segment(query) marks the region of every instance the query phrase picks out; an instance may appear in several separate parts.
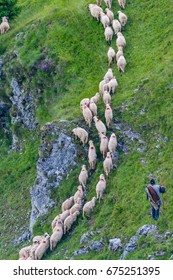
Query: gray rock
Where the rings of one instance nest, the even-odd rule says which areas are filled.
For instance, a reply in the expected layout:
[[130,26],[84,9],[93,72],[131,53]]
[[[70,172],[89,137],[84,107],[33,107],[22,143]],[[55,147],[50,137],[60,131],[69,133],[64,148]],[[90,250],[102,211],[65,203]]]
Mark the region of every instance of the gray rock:
[[170,258],[170,260],[173,260],[173,253]]
[[14,244],[18,244],[22,242],[30,239],[31,238],[31,234],[29,230],[26,230],[23,234],[14,241]]
[[165,232],[164,236],[166,239],[170,237],[171,237],[171,232],[167,231],[168,232]]
[[[32,231],[33,226],[35,223],[37,218],[47,213],[49,208],[53,207],[55,204],[54,200],[50,198],[51,193],[51,189],[59,187],[64,175],[68,176],[67,175],[69,171],[69,167],[77,165],[75,159],[77,152],[76,147],[73,143],[72,138],[68,134],[65,128],[65,123],[64,126],[64,131],[58,127],[58,125],[51,123],[47,123],[45,126],[45,130],[43,130],[41,135],[42,143],[39,149],[39,155],[41,154],[40,149],[42,150],[42,157],[38,159],[37,166],[37,177],[35,183],[30,192],[31,198],[32,209],[30,219],[30,230]],[[51,145],[52,148],[49,151],[48,147]],[[51,144],[49,139],[52,135]]]
[[114,251],[114,252],[120,249],[122,249],[122,245],[121,240],[120,238],[114,238],[109,240],[109,244],[108,249]]
[[73,254],[71,255],[75,256],[79,256],[84,254],[89,253],[89,249],[86,247],[83,248],[77,251],[73,252]]
[[93,251],[99,252],[103,250],[103,248],[104,244],[102,239],[99,241],[94,241],[96,240],[91,241],[90,246],[89,244],[89,248],[92,252]]
[[150,260],[154,260],[155,259],[155,255],[148,255],[148,259]]
[[163,256],[167,253],[164,251],[157,251],[155,254],[155,256]]
[[148,236],[146,235],[153,233],[151,234],[156,234],[157,232],[157,227],[153,225],[145,225],[143,226],[137,231],[136,235],[135,235],[131,238],[129,242],[126,246],[123,253],[122,254],[120,258],[120,259],[124,259],[128,253],[133,251],[135,250],[137,246],[137,242],[139,238],[143,235],[144,235]]
[[88,232],[82,235],[80,239],[80,244],[82,244],[88,242],[88,239],[93,236],[94,236],[95,233],[91,231],[92,232]]
[[25,127],[31,130],[35,129],[38,124],[38,123],[35,119],[35,112],[36,106],[33,93],[29,91],[25,92],[21,85],[19,87],[19,84],[17,80],[13,78],[10,85],[12,89],[12,94],[10,97],[10,99],[13,105],[13,108],[15,108],[15,111],[13,112],[11,120],[12,124],[19,123],[24,127]]

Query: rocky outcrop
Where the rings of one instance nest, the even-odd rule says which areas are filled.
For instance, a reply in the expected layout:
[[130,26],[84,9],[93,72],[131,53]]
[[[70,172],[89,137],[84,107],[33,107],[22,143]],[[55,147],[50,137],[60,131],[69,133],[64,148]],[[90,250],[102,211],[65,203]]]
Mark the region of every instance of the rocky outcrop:
[[37,177],[35,183],[30,192],[32,205],[32,210],[30,218],[30,230],[32,231],[33,226],[37,218],[47,213],[49,208],[53,207],[56,203],[50,197],[51,191],[59,186],[65,174],[67,176],[69,172],[69,168],[76,165],[77,148],[70,136],[68,129],[69,122],[60,122],[59,124],[53,123],[47,123],[41,132],[41,136],[42,142],[39,148],[39,158],[37,164]]
[[11,117],[12,117],[11,121],[13,124],[16,123],[20,123],[22,127],[25,127],[31,130],[37,128],[35,127],[39,124],[38,123],[35,119],[35,112],[36,106],[33,93],[29,91],[27,92],[19,85],[18,81],[14,78],[12,78],[10,85],[12,89],[12,94],[10,97],[10,99],[12,103]]
[[157,230],[157,227],[153,225],[152,225],[148,224],[150,225],[145,225],[140,228],[135,235],[131,238],[129,242],[126,246],[120,258],[121,260],[125,258],[129,252],[131,252],[135,250],[137,246],[137,242],[139,238],[143,235],[147,236],[149,234],[156,234]]
[[115,252],[120,249],[122,249],[122,245],[121,240],[120,238],[114,238],[109,240],[109,245],[108,249]]

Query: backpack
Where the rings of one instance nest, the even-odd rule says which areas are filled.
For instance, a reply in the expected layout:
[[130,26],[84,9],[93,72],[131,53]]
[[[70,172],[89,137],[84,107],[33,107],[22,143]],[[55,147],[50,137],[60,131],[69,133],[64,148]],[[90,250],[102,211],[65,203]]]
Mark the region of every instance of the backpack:
[[160,197],[159,196],[155,190],[150,183],[148,186],[147,184],[146,190],[150,204],[154,207],[155,210],[158,210],[159,206],[158,208],[158,202],[160,201]]

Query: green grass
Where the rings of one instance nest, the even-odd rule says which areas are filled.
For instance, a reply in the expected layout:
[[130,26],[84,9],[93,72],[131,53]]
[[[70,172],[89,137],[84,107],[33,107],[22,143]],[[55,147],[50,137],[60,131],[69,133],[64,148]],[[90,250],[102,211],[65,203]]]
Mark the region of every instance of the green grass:
[[[114,110],[114,116],[140,133],[145,142],[145,150],[141,153],[137,152],[139,144],[135,142],[130,144],[130,154],[124,155],[121,151],[118,168],[113,170],[107,183],[108,187],[103,202],[97,205],[90,220],[85,220],[81,217],[69,235],[63,238],[54,253],[46,255],[46,259],[62,259],[71,257],[72,252],[80,248],[79,244],[80,236],[87,231],[101,229],[101,233],[96,238],[103,238],[105,242],[104,252],[98,253],[90,253],[79,258],[82,259],[118,259],[121,252],[113,254],[107,250],[109,238],[120,237],[124,244],[136,233],[140,226],[153,221],[149,213],[149,206],[146,200],[145,189],[149,174],[153,174],[158,183],[161,175],[164,184],[167,188],[167,192],[164,197],[165,207],[157,224],[160,233],[167,231],[173,231],[172,212],[172,201],[173,197],[172,182],[173,159],[172,152],[173,124],[172,113],[173,109],[172,90],[172,65],[173,61],[172,12],[171,1],[164,0],[159,3],[151,1],[128,1],[125,12],[128,16],[127,26],[122,30],[128,44],[124,51],[127,62],[126,72],[121,76],[118,72],[115,63],[113,69],[119,84],[118,90],[112,99],[112,106]],[[10,32],[0,37],[0,53],[6,55],[7,64],[6,68],[8,83],[11,77],[9,73],[19,73],[18,78],[24,77],[23,85],[25,89],[31,88],[36,95],[37,105],[36,117],[42,126],[48,121],[64,119],[72,120],[76,119],[81,121],[81,113],[79,107],[80,100],[85,97],[92,97],[98,90],[98,85],[108,68],[107,57],[106,53],[108,48],[105,41],[102,26],[92,19],[86,7],[89,1],[59,1],[26,1],[20,0],[19,4],[22,8],[20,15],[11,22]],[[0,183],[2,213],[7,213],[7,225],[2,226],[2,243],[13,239],[15,226],[29,225],[29,219],[30,203],[29,190],[32,186],[36,177],[36,169],[37,149],[39,142],[38,135],[33,137],[21,129],[20,136],[26,140],[23,154],[15,153],[8,154],[9,138],[2,136],[0,172],[2,179]],[[34,228],[35,234],[51,230],[50,226],[53,218],[60,210],[60,206],[63,200],[75,192],[80,165],[86,161],[81,158],[78,168],[71,173],[68,180],[64,179],[60,188],[51,195],[56,197],[56,208],[47,215],[38,221]],[[148,255],[167,246],[165,242],[159,244],[150,237],[140,240],[136,251],[128,255],[127,259],[146,259]],[[88,187],[87,200],[95,194],[95,186],[99,176],[103,169],[100,161],[95,173],[91,176]],[[17,251],[23,244],[15,247],[9,241],[5,251],[0,251],[0,258],[12,259],[17,257]],[[98,102],[98,116],[104,121],[103,115],[104,109],[102,101]],[[10,52],[15,51],[19,53],[18,58],[9,63]],[[91,133],[99,152],[99,147],[97,135],[93,127]],[[166,255],[161,258],[169,259],[171,253],[170,249],[166,247]],[[115,0],[113,6],[114,13],[120,9]],[[42,63],[47,63],[49,71],[42,70]],[[120,110],[122,103],[128,106],[122,114]],[[8,84],[4,86],[6,94],[11,94]],[[26,203],[19,199],[20,195],[25,197]],[[11,208],[14,213],[14,218],[10,216]],[[115,37],[111,45],[115,48]],[[140,114],[141,110],[145,110],[145,114]],[[120,131],[115,131],[120,138]],[[63,254],[68,249],[67,257]],[[145,160],[145,164],[141,163],[141,159]],[[7,227],[11,227],[10,234]],[[17,39],[14,38],[21,32]],[[166,136],[168,141],[163,141]],[[3,224],[4,218],[0,219]]]

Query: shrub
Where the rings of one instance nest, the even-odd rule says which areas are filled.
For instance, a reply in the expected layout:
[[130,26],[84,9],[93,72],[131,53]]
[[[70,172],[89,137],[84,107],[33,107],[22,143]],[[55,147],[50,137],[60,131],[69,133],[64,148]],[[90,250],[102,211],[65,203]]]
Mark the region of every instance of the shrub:
[[17,5],[18,0],[0,0],[0,17],[6,16],[10,18],[10,19],[17,15],[20,11],[20,9]]

